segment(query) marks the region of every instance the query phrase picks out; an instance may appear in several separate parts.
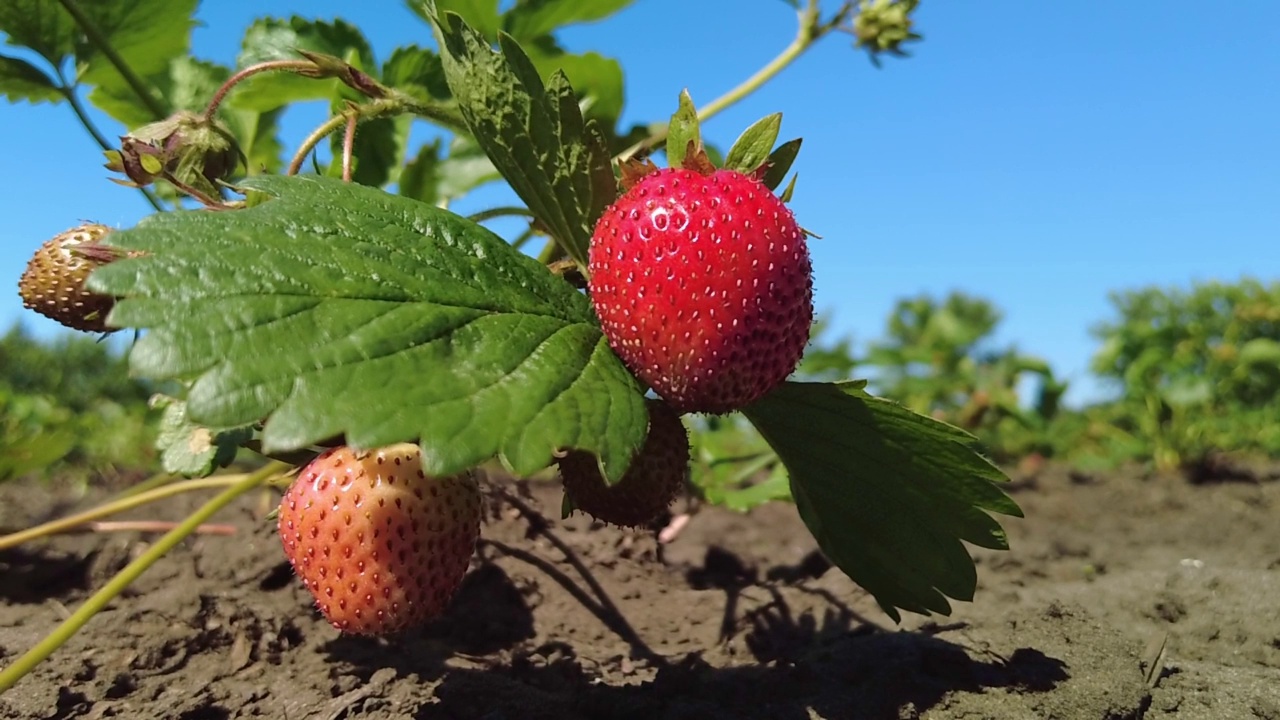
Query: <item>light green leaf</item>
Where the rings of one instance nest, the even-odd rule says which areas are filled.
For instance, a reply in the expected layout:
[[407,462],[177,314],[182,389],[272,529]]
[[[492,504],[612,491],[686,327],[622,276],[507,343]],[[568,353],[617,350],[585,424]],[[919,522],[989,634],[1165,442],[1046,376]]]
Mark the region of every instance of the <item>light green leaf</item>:
[[459,14],[466,23],[490,40],[495,40],[501,27],[501,15],[499,11],[499,0],[418,0],[408,0],[409,7],[426,21],[431,22],[432,17],[450,12]]
[[431,142],[423,144],[414,158],[407,163],[400,175],[397,189],[400,195],[433,205],[439,202],[437,190],[440,168],[440,139],[438,138]]
[[[242,68],[255,63],[272,60],[301,60],[296,50],[301,49],[356,60],[355,64],[367,73],[378,67],[369,43],[358,28],[340,19],[330,22],[309,20],[296,16],[289,19],[263,18],[254,22],[246,31],[237,63]],[[230,100],[236,107],[264,112],[296,102],[337,97],[338,79],[317,80],[290,73],[261,73],[238,85]]]
[[[108,0],[97,2],[80,3],[83,10],[98,31],[112,47],[123,62],[138,76],[144,78],[168,75],[170,61],[188,52],[190,33],[195,24],[194,15],[198,0]],[[86,84],[112,87],[126,85],[119,72],[96,45],[86,42],[77,46],[77,60],[81,67],[80,80]]]
[[437,192],[439,199],[449,201],[454,200],[487,183],[501,180],[502,176],[492,162],[473,138],[465,136],[455,136],[450,145],[449,154],[441,163]]
[[88,281],[95,290],[122,297],[109,319],[116,326],[147,329],[129,355],[134,374],[155,379],[194,380],[187,401],[191,421],[210,427],[234,427],[266,418],[261,440],[265,451],[290,451],[342,433],[354,446],[371,447],[419,439],[428,471],[448,475],[498,455],[515,474],[527,475],[546,467],[559,448],[577,448],[600,455],[608,477],[620,478],[647,432],[647,414],[641,387],[607,346],[586,296],[485,228],[446,211],[367,187],[324,178],[261,176],[243,181],[244,187],[277,197],[247,210],[161,213],[108,237],[112,244],[146,253],[102,267]]
[[434,100],[447,100],[451,96],[439,55],[430,50],[411,45],[396,48],[383,66],[381,80],[385,85],[399,89],[427,102]]
[[503,16],[503,30],[519,41],[524,42],[569,25],[600,20],[614,14],[631,3],[633,0],[593,0],[587,3],[580,0],[517,0],[516,4]]
[[686,89],[680,93],[678,109],[673,115],[668,126],[669,131],[666,146],[666,152],[669,167],[677,168],[682,166],[687,152],[691,144],[695,148],[701,144],[700,129],[697,111],[690,95]]
[[[562,71],[568,79],[576,95],[584,105],[583,113],[586,118],[598,120],[602,127],[612,128],[621,114],[624,103],[624,81],[622,67],[618,61],[590,52],[581,55],[565,53],[551,43],[539,43],[529,48],[530,57],[542,77],[548,80],[558,71]],[[555,52],[548,52],[543,48],[549,45]]]
[[730,149],[726,158],[724,167],[748,174],[753,173],[769,159],[780,130],[782,113],[775,113],[756,122],[745,130]]
[[0,55],[0,95],[6,96],[11,103],[25,101],[35,104],[45,102],[57,103],[65,99],[51,78],[41,70],[21,59]]
[[799,512],[827,556],[874,597],[887,614],[900,621],[898,611],[950,613],[948,598],[971,600],[976,586],[975,566],[962,541],[988,548],[1007,549],[1006,533],[988,512],[1022,516],[1018,507],[998,486],[1006,477],[977,451],[976,439],[957,428],[914,413],[897,404],[868,395],[856,384],[786,383],[744,412],[785,463]]
[[0,31],[7,36],[6,43],[13,46],[30,48],[55,67],[60,67],[65,59],[74,52],[75,25],[71,17],[64,11],[56,0],[4,0],[0,5]]
[[162,396],[154,406],[163,407],[156,440],[156,447],[161,453],[162,466],[166,472],[190,476],[206,476],[218,469],[229,465],[235,458],[239,447],[252,438],[252,429],[248,427],[218,430],[203,427],[190,421],[186,414],[186,404],[181,400]]
[[802,144],[802,140],[798,138],[786,142],[778,146],[767,158],[768,166],[762,181],[769,189],[774,190],[780,185],[794,163]]
[[585,268],[587,249],[596,220],[616,197],[616,183],[605,138],[594,123],[584,123],[577,99],[562,74],[557,74],[544,86],[538,72],[522,49],[507,35],[500,39],[502,54],[495,53],[479,33],[464,24],[458,15],[449,14],[436,24],[447,80],[471,133],[516,193],[572,259]]

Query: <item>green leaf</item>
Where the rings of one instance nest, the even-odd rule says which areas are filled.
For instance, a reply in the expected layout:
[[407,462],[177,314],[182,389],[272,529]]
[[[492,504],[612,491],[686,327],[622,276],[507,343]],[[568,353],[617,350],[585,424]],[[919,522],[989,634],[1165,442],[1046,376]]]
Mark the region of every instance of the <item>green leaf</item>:
[[745,130],[730,149],[726,158],[724,167],[748,174],[753,173],[769,159],[780,130],[782,113],[775,113],[756,122]]
[[[283,108],[263,113],[223,103],[219,110],[219,118],[236,137],[246,158],[246,168],[249,174],[273,171],[279,169],[282,147],[277,136],[277,123]],[[175,108],[195,111],[203,109],[218,89],[231,75],[230,69],[219,64],[184,56],[174,60],[170,67],[171,81],[167,94]]]
[[914,413],[897,404],[868,395],[856,384],[787,383],[744,411],[786,465],[799,512],[829,558],[874,597],[887,614],[900,621],[898,611],[951,613],[947,597],[969,601],[976,587],[976,571],[962,540],[987,548],[1007,549],[1006,533],[987,512],[1021,516],[1019,508],[997,485],[1007,478],[977,451],[976,439],[957,428]]
[[438,138],[431,142],[423,144],[414,158],[407,163],[400,176],[397,189],[400,195],[433,205],[439,202],[437,188],[440,170],[440,139]]
[[[300,49],[356,60],[355,64],[366,71],[378,67],[369,43],[358,28],[340,19],[330,22],[309,20],[295,16],[288,20],[265,18],[256,21],[246,30],[237,64],[242,68],[260,62],[272,60],[297,60],[302,58],[296,51]],[[295,102],[336,97],[340,82],[336,79],[317,80],[290,73],[273,72],[256,75],[241,83],[230,98],[235,107],[263,112],[273,110]]]
[[[103,2],[82,2],[81,6],[91,22],[129,68],[141,78],[168,75],[170,61],[187,53],[191,29],[195,26],[194,14],[198,0],[116,0]],[[80,80],[87,84],[110,88],[128,86],[116,68],[96,46],[86,41],[77,47],[77,60],[81,67]]]
[[589,241],[597,219],[616,196],[616,183],[605,138],[595,123],[585,123],[577,99],[563,75],[558,73],[544,86],[538,72],[522,49],[509,36],[500,37],[501,54],[494,52],[482,36],[466,25],[458,15],[450,14],[435,23],[447,80],[470,131],[503,177],[570,257],[585,268]]
[[490,40],[495,40],[501,27],[501,15],[499,11],[499,0],[408,0],[409,7],[426,21],[433,22],[432,17],[452,12],[460,15],[466,23]]
[[767,158],[768,167],[762,181],[769,189],[774,190],[780,185],[793,164],[801,147],[802,139],[798,138],[786,142],[778,146]]
[[6,41],[8,45],[30,48],[55,67],[61,67],[66,58],[73,53],[76,30],[73,20],[61,7],[56,0],[4,0],[0,5],[0,31],[7,36]]
[[632,0],[593,0],[587,3],[580,0],[520,0],[503,16],[503,29],[517,40],[523,42],[533,39],[565,26],[580,23],[597,21],[614,14],[631,3]]
[[261,439],[265,451],[290,451],[343,433],[354,446],[373,447],[418,438],[428,471],[449,475],[498,455],[515,474],[528,475],[547,466],[559,448],[578,448],[599,455],[610,478],[619,479],[647,432],[647,412],[640,386],[608,347],[586,296],[486,229],[449,212],[367,187],[324,178],[261,176],[242,181],[244,186],[276,197],[245,211],[161,213],[108,237],[112,244],[146,253],[102,267],[89,278],[94,290],[122,297],[109,319],[117,326],[147,329],[129,355],[134,374],[155,379],[195,380],[186,400],[191,421],[210,427],[235,427],[266,418]]
[[6,96],[11,103],[25,101],[35,104],[45,102],[57,103],[65,99],[51,78],[41,70],[21,59],[0,55],[0,95]]
[[592,52],[578,55],[566,53],[550,42],[541,43],[528,47],[530,57],[542,77],[548,80],[558,71],[562,71],[568,79],[576,95],[582,101],[584,117],[599,121],[602,127],[612,128],[621,114],[624,103],[623,71],[619,62]]
[[156,440],[156,447],[161,453],[162,466],[166,472],[194,477],[208,475],[220,468],[229,465],[235,458],[239,447],[252,438],[252,428],[245,427],[222,430],[214,430],[191,422],[187,417],[185,403],[175,398],[160,397],[157,405],[163,409]]
[[448,156],[441,161],[437,191],[438,199],[448,201],[454,200],[487,183],[502,180],[502,175],[474,139],[464,135],[456,136],[451,142]]
[[670,120],[666,148],[666,152],[669,167],[681,167],[691,143],[695,148],[701,144],[699,121],[696,108],[687,90],[683,90],[679,97],[679,107]]
[[444,74],[442,62],[438,54],[430,50],[411,45],[396,48],[383,66],[381,80],[386,85],[404,91],[423,101],[446,100],[451,96]]

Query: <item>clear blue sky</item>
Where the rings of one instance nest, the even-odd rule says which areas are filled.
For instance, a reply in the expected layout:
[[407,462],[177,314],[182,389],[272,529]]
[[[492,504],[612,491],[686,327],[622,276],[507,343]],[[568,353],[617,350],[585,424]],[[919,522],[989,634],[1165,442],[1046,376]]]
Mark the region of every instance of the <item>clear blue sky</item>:
[[[1087,328],[1108,315],[1107,291],[1150,284],[1185,286],[1194,280],[1280,277],[1280,2],[1261,0],[1208,4],[1186,0],[1113,3],[925,0],[916,16],[925,38],[908,61],[889,58],[878,71],[841,36],[830,37],[754,96],[709,123],[703,133],[726,148],[743,127],[767,113],[784,112],[783,137],[804,136],[794,208],[803,225],[825,237],[812,242],[818,307],[835,313],[836,329],[863,341],[879,336],[895,298],[960,289],[988,298],[1006,313],[999,338],[1048,359],[1059,373],[1075,381],[1071,397],[1081,401],[1099,392],[1086,370],[1095,345]],[[627,123],[668,116],[682,87],[704,104],[748,75],[791,41],[793,12],[782,0],[637,0],[631,8],[604,22],[563,32],[566,47],[615,55],[627,69]],[[46,238],[85,219],[128,227],[149,211],[135,192],[106,182],[100,153],[65,106],[0,106],[6,217],[0,251],[3,285],[13,289],[27,257]],[[398,2],[263,0],[204,3],[192,44],[196,56],[233,63],[242,29],[258,15],[343,17],[364,29],[383,59],[399,43],[431,44],[429,29]],[[23,309],[15,291],[0,293],[0,328],[20,318],[44,336],[55,327]],[[295,113],[286,124],[288,146],[320,118],[314,109]],[[109,137],[122,133],[110,120],[98,118]]]

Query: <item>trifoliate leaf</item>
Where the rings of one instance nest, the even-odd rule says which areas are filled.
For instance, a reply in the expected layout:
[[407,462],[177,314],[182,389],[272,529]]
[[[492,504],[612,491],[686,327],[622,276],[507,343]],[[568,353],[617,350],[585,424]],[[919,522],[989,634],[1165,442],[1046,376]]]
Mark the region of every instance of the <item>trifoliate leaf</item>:
[[872,594],[887,614],[900,621],[899,611],[950,614],[949,598],[971,600],[976,586],[976,570],[962,541],[992,549],[1008,549],[1004,530],[988,513],[1022,516],[1019,507],[997,486],[1006,476],[977,452],[975,439],[961,430],[910,411],[895,403],[871,396],[855,383],[829,384],[787,382],[744,412],[778,454],[789,471],[791,487],[799,512],[827,556],[851,578]]
[[724,167],[747,174],[753,173],[763,165],[770,156],[780,130],[782,113],[774,113],[749,126],[739,137],[731,147],[725,159]]
[[447,80],[467,126],[490,160],[549,233],[580,266],[586,267],[587,249],[596,220],[616,197],[617,188],[606,140],[595,123],[584,122],[579,103],[563,74],[555,74],[545,86],[535,66],[516,42],[504,34],[499,39],[502,53],[494,52],[482,35],[465,24],[459,15],[434,16],[433,24],[437,33]]
[[161,451],[162,466],[166,472],[195,477],[207,476],[217,469],[227,466],[235,459],[238,449],[252,437],[252,429],[248,427],[216,430],[198,425],[187,418],[185,403],[178,399],[165,396],[159,396],[151,402],[153,407],[164,407],[156,440],[156,448]]
[[354,446],[371,447],[419,439],[428,471],[449,475],[498,455],[516,474],[527,475],[548,466],[559,448],[579,448],[599,455],[610,478],[618,480],[646,435],[648,417],[640,386],[609,348],[586,296],[488,230],[447,211],[371,188],[324,178],[263,176],[242,181],[243,187],[277,197],[244,211],[162,213],[109,236],[112,244],[143,252],[144,256],[115,262],[89,278],[95,290],[122,297],[110,319],[117,326],[147,329],[129,355],[134,373],[145,377],[194,381],[186,400],[191,421],[211,427],[234,427],[265,419],[261,440],[265,452],[289,451],[341,434]]

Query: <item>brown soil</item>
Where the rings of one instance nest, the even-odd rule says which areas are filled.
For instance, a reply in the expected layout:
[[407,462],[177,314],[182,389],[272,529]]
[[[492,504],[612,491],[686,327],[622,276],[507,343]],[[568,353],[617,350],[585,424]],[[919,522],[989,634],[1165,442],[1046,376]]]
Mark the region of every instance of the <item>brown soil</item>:
[[[156,566],[50,659],[0,698],[0,718],[346,719],[705,718],[833,719],[838,718],[1280,719],[1280,483],[1274,479],[1195,485],[1179,477],[1085,476],[1053,468],[1014,487],[1028,519],[1010,522],[1012,553],[978,552],[980,585],[975,603],[960,604],[950,618],[909,617],[897,628],[840,571],[828,568],[789,504],[768,505],[746,516],[703,509],[672,544],[659,547],[652,534],[598,527],[581,517],[558,521],[559,490],[550,484],[533,484],[528,503],[553,517],[543,525],[506,502],[492,501],[482,549],[448,616],[423,629],[389,640],[344,638],[320,619],[289,570],[264,512],[271,498],[256,496],[222,512],[218,521],[237,524],[237,535],[194,537]],[[145,537],[118,535],[67,535],[0,554],[0,664],[7,664],[34,644],[144,546]],[[0,527],[20,527],[67,509],[31,486],[0,487]],[[176,518],[201,500],[187,498],[133,516]]]

